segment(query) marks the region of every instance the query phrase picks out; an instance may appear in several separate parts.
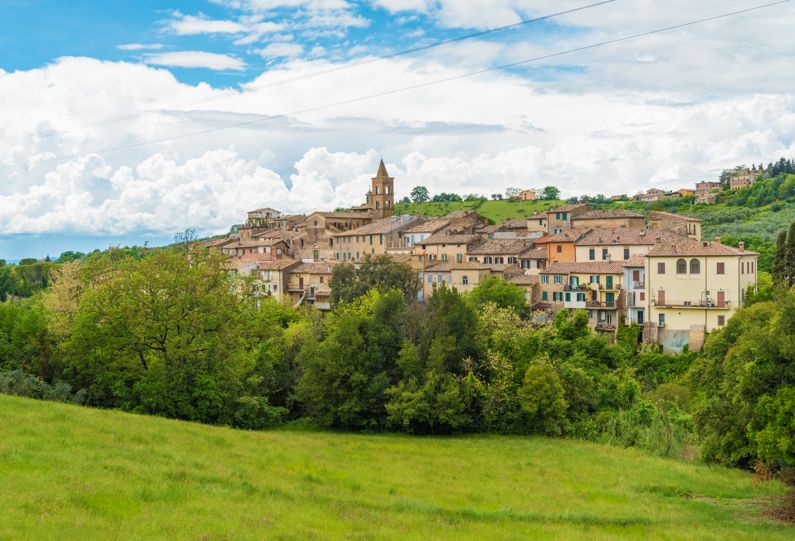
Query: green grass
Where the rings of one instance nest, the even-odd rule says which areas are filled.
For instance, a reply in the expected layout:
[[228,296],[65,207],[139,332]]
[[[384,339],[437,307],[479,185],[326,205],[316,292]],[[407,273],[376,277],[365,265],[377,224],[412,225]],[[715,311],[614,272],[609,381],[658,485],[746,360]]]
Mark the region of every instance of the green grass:
[[765,518],[760,507],[764,498],[783,493],[780,483],[754,484],[749,473],[655,458],[634,450],[544,438],[496,437],[427,438],[389,435],[358,435],[282,430],[255,433],[10,397],[0,397],[0,540],[108,540],[417,539],[664,539],[668,540],[793,539],[795,529]]
[[537,210],[540,212],[565,203],[561,201],[528,201],[488,200],[486,201],[468,201],[445,203],[422,203],[400,204],[396,205],[396,213],[403,214],[417,214],[433,216],[439,216],[460,210],[474,210],[496,223],[500,223],[508,219],[524,218]]

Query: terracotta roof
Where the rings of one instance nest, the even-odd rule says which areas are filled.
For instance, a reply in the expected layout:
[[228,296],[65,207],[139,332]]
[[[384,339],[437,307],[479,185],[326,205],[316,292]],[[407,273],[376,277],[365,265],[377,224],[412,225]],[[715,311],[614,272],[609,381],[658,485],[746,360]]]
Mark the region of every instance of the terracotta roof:
[[543,274],[566,274],[570,273],[585,274],[623,274],[623,261],[588,261],[586,262],[555,262],[546,269],[540,272]]
[[584,207],[589,209],[589,205],[586,203],[577,203],[573,204],[568,204],[546,210],[547,214],[551,213],[564,212],[571,212],[572,210],[576,210]]
[[258,238],[248,241],[236,241],[227,245],[223,246],[223,248],[247,248],[266,247],[273,246],[280,243],[284,243],[284,241],[280,239],[276,238]]
[[[587,234],[592,230],[586,229],[573,230],[569,229],[570,230],[565,230],[557,234],[551,236],[547,242],[574,242],[578,240]],[[538,243],[538,238],[535,242]]]
[[524,271],[518,266],[514,264],[509,264],[511,265],[506,265],[502,272],[502,273],[505,278],[509,278],[510,276],[514,276],[523,275]]
[[354,229],[333,234],[334,237],[345,237],[361,235],[380,234],[385,234],[402,231],[403,229],[416,223],[419,218],[408,215],[402,216],[395,216],[377,220]]
[[645,254],[634,254],[628,259],[624,262],[623,267],[641,267],[645,266]]
[[590,230],[574,243],[578,246],[639,245],[651,246],[663,242],[675,243],[688,238],[671,230],[659,229],[636,228],[620,227],[622,228],[598,229],[594,229]]
[[507,280],[510,282],[519,285],[531,285],[535,284],[539,282],[539,275],[529,275],[523,274],[521,275],[512,276]]
[[684,255],[682,256],[751,256],[758,255],[758,253],[728,246],[715,241],[700,241],[689,239],[680,242],[659,244],[655,245],[646,256],[652,257]]
[[298,261],[290,258],[281,258],[283,259],[278,259],[266,261],[260,261],[256,267],[260,270],[284,270],[294,265],[298,264]]
[[512,255],[520,253],[532,246],[532,242],[525,239],[495,239],[491,240],[486,240],[466,251],[470,255],[486,255],[497,254]]
[[381,159],[376,175],[376,178],[390,178],[387,172],[383,159]]
[[264,208],[259,208],[254,210],[248,211],[248,214],[250,214],[258,212],[271,211],[281,214],[278,210],[268,207],[262,207]]
[[318,212],[316,213],[326,218],[347,219],[365,218],[372,217],[371,213],[369,212]]
[[442,229],[450,224],[449,220],[441,218],[434,218],[419,224],[413,225],[407,229],[404,230],[403,233],[434,233]]
[[229,237],[222,237],[224,238],[210,239],[204,240],[199,242],[199,245],[204,248],[209,248],[221,246],[235,241],[236,239]]
[[486,270],[490,269],[490,266],[486,264],[480,263],[476,261],[469,261],[455,264],[450,267],[454,270]]
[[445,231],[440,231],[423,240],[416,243],[418,245],[456,244],[469,244],[481,240],[480,235],[472,234],[449,234]]
[[644,215],[639,213],[630,211],[623,209],[615,209],[613,210],[592,210],[572,217],[572,220],[593,219],[625,218],[644,218]]
[[668,212],[660,211],[649,211],[649,219],[669,219],[673,220],[694,221],[701,222],[701,219],[685,215],[676,214]]
[[544,247],[539,247],[531,246],[519,254],[519,259],[547,259],[547,249]]
[[433,265],[429,266],[424,269],[425,272],[450,272],[452,267],[450,261],[441,261],[443,262],[434,263]]
[[504,221],[503,221],[501,225],[507,228],[514,229],[518,228],[523,229],[527,229],[527,219],[509,219]]
[[321,274],[331,274],[334,268],[339,263],[328,261],[316,261],[312,262],[303,262],[294,269],[293,270],[294,273]]

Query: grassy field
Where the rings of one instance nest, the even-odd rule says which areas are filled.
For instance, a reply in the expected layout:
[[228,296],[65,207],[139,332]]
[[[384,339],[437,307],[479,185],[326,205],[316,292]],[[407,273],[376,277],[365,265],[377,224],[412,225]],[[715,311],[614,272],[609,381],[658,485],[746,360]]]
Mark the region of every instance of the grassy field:
[[537,210],[539,212],[565,203],[561,201],[528,201],[489,200],[485,201],[468,201],[445,203],[422,203],[400,204],[396,205],[396,212],[400,214],[420,214],[432,216],[440,216],[457,210],[475,210],[484,216],[497,223],[510,219],[524,218]]
[[660,459],[635,451],[583,443],[540,438],[498,437],[430,438],[386,435],[350,435],[286,430],[255,433],[9,397],[0,399],[0,540],[148,540],[379,539],[665,539],[670,540],[793,539],[795,528],[766,519],[762,512],[764,499],[784,492],[778,483],[754,484],[748,473]]

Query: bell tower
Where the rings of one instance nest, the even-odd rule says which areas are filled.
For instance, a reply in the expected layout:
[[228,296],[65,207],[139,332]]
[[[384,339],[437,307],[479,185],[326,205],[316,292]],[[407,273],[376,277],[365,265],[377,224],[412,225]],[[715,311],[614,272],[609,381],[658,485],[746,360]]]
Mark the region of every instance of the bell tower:
[[371,191],[368,195],[368,202],[371,210],[375,218],[382,218],[392,216],[394,209],[394,178],[389,176],[382,158],[380,162],[376,176],[372,178],[372,186]]

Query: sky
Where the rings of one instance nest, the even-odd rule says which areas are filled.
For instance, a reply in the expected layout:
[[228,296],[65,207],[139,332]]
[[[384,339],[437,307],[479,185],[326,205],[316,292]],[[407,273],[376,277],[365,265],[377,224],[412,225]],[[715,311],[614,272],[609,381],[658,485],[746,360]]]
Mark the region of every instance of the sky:
[[653,187],[675,189],[716,177],[723,168],[795,156],[795,90],[793,86],[795,1],[599,47],[595,44],[764,4],[766,0],[616,0],[536,22],[520,22],[599,2],[592,0],[231,0],[104,2],[83,0],[0,0],[0,258],[15,259],[128,244],[163,244],[188,227],[202,234],[218,234],[245,220],[246,210],[267,206],[291,213],[359,205],[382,156],[402,198],[419,184],[434,192],[501,194],[507,187],[529,188],[557,185],[565,195],[634,193]]

